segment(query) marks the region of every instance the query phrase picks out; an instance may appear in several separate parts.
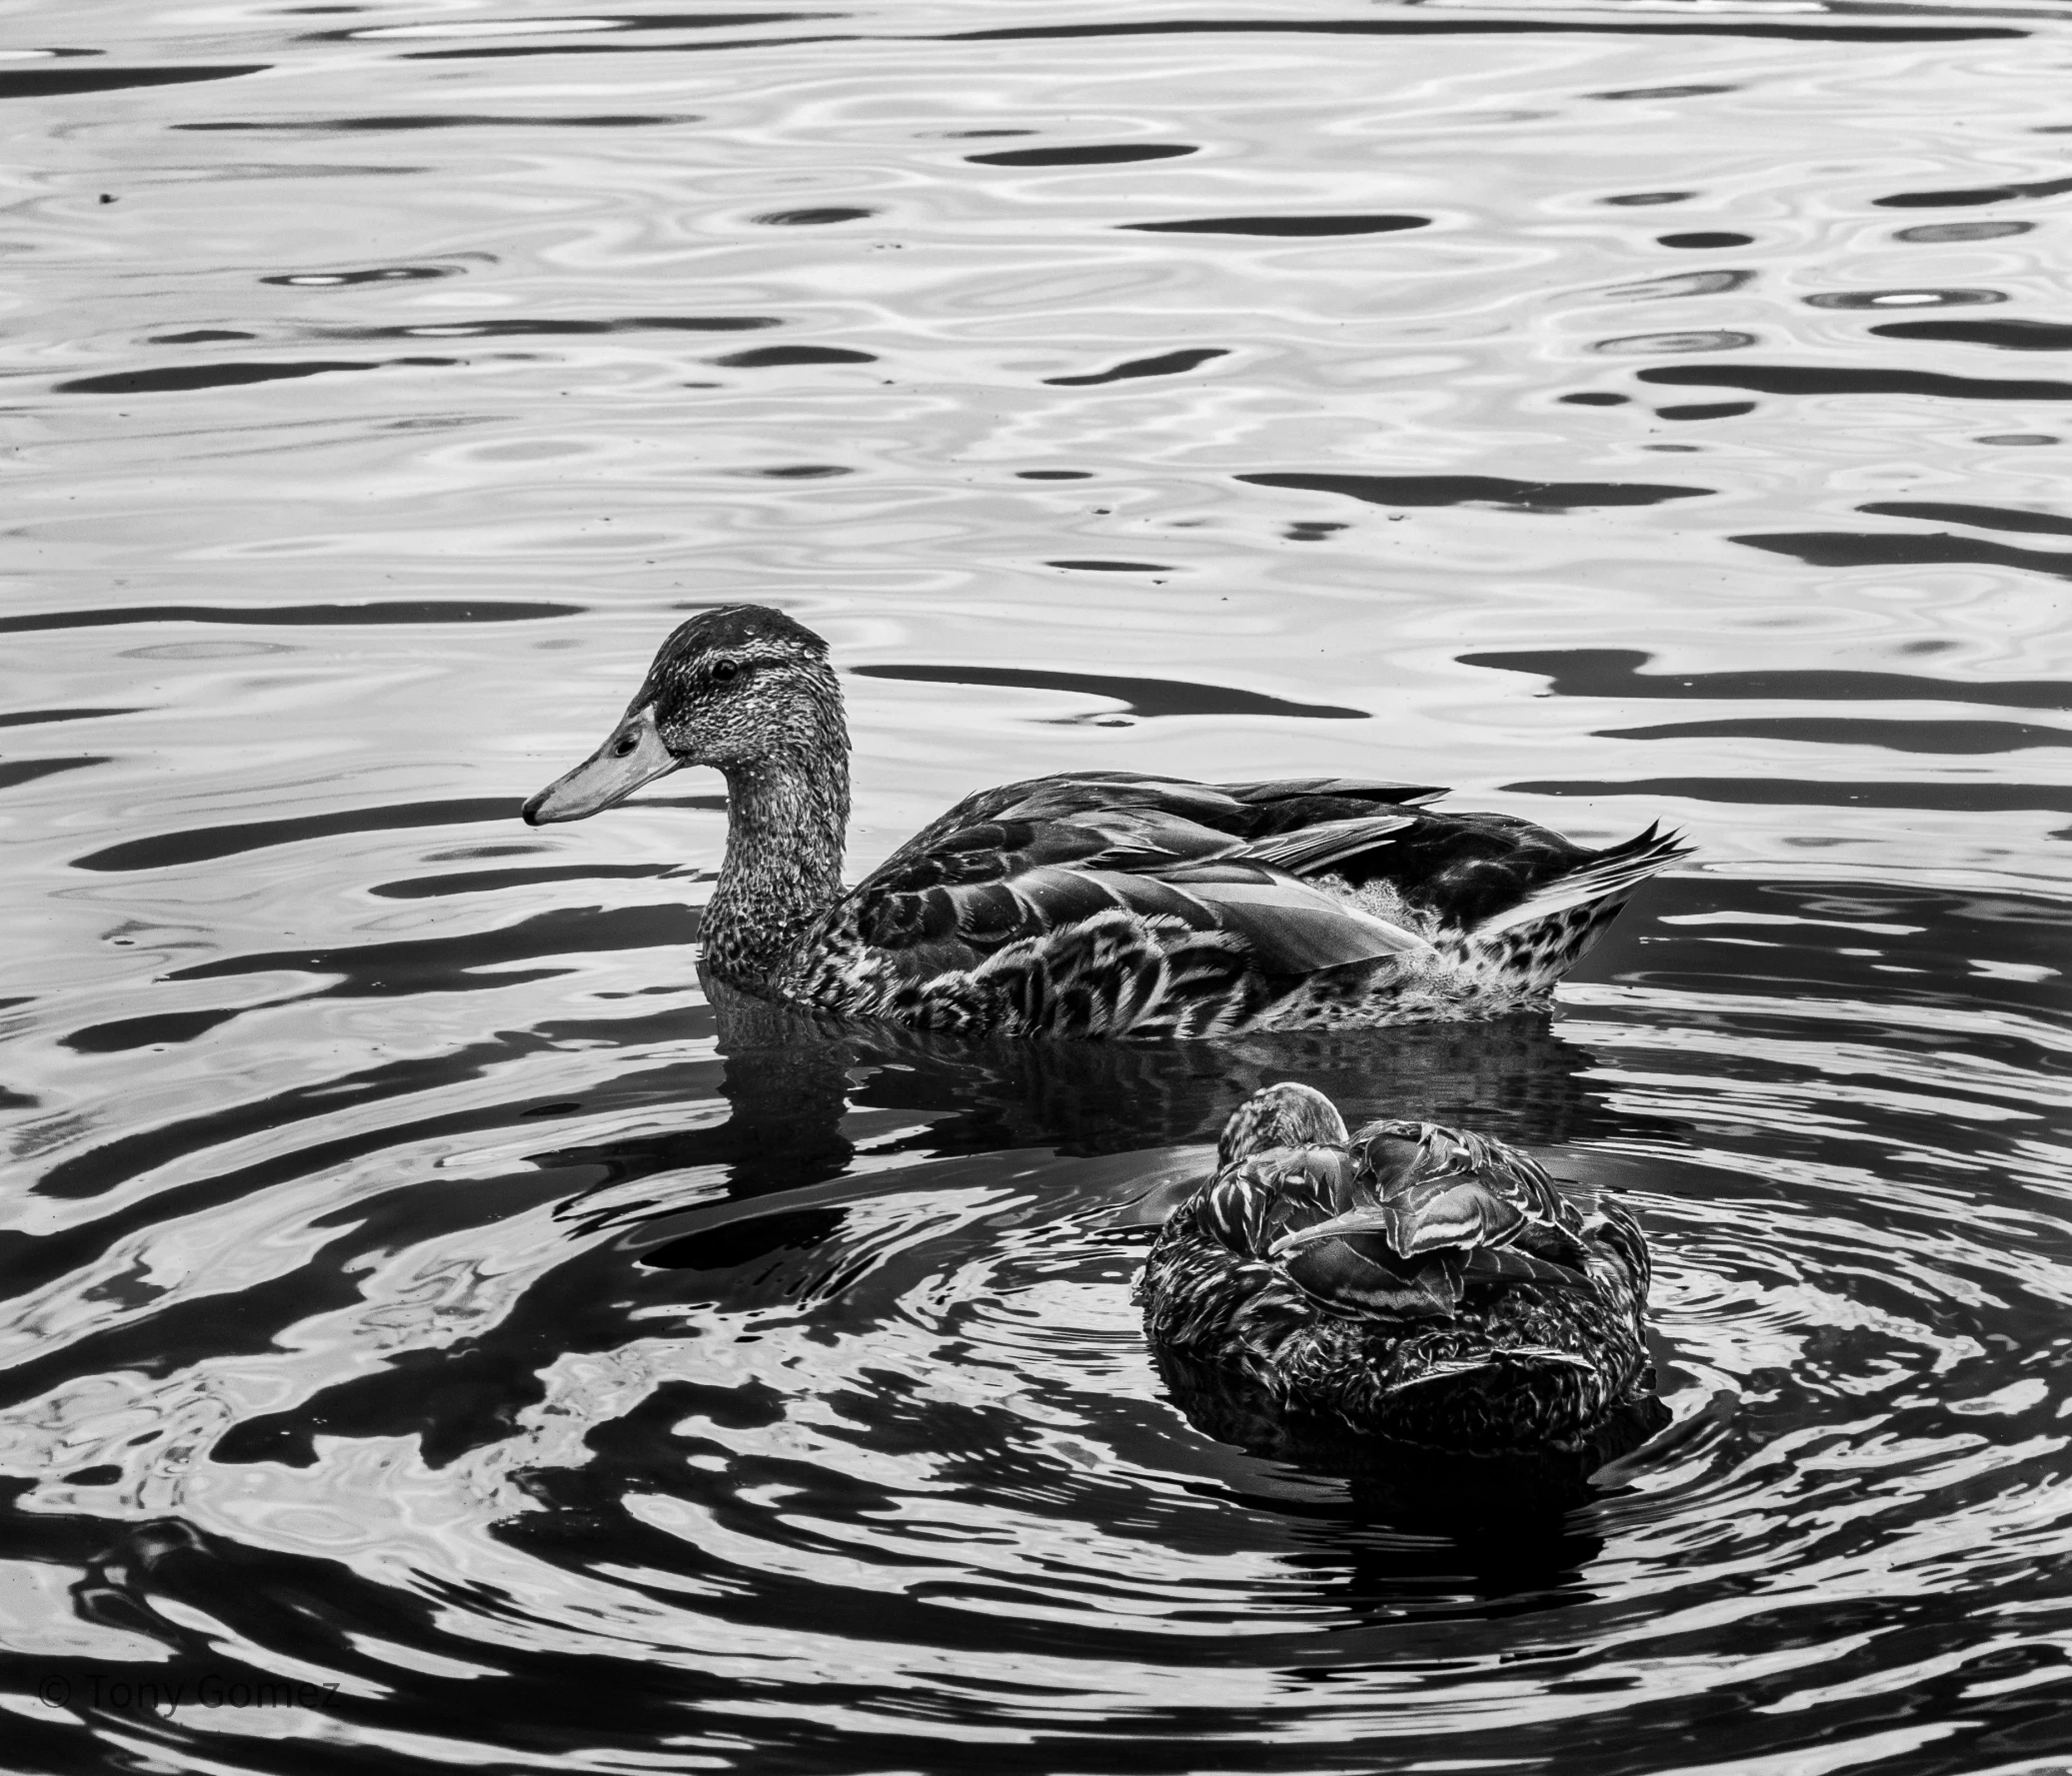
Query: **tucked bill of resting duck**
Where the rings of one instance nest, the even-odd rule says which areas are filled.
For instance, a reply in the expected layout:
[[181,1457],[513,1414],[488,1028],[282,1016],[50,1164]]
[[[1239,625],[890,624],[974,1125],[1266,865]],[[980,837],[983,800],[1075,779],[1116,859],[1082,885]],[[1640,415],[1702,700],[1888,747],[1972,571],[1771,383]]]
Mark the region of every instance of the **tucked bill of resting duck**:
[[1417,1121],[1377,1120],[1350,1134],[1327,1097],[1301,1084],[1282,1083],[1259,1090],[1224,1125],[1212,1175],[1188,1185],[1162,1185],[1130,1212],[1142,1223],[1163,1218],[1138,1287],[1148,1337],[1159,1353],[1218,1368],[1251,1385],[1270,1407],[1349,1433],[1478,1454],[1581,1448],[1614,1417],[1651,1400],[1654,1383],[1643,1331],[1651,1261],[1637,1223],[1608,1196],[1558,1182],[1528,1156],[1493,1139]]
[[841,877],[850,800],[849,741],[840,687],[822,638],[776,610],[737,605],[703,611],[668,638],[619,724],[591,757],[524,805],[533,826],[593,816],[661,776],[690,765],[718,769],[728,784],[726,857],[701,929],[707,976],[749,993],[849,1015],[955,1029],[1081,1036],[1200,1036],[1263,1028],[1326,1028],[1489,1016],[1540,1005],[1640,884],[1686,850],[1655,830],[1592,852],[1516,817],[1434,810],[1440,788],[1331,777],[1216,785],[1124,772],[1072,772],[978,792],[927,827],[853,888]]

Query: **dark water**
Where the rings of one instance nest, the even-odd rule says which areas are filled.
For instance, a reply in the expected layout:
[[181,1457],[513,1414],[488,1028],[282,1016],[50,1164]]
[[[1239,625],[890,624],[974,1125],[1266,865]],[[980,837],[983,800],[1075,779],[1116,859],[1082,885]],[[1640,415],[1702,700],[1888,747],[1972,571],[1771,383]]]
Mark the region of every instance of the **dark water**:
[[[10,1769],[1004,1771],[2061,1772],[2072,1767],[2072,1151],[2067,1151],[2072,351],[2072,26],[2063,7],[1690,0],[1625,5],[947,3],[558,15],[533,4],[12,3],[0,73],[8,194],[0,817],[6,821],[0,1761]],[[593,745],[682,610],[750,597],[824,630],[852,675],[860,868],[969,788],[1057,768],[1409,777],[1602,843],[1664,816],[1699,845],[1578,971],[1552,1023],[1143,1048],[989,1046],[805,1026],[704,1001],[689,948],[723,834],[717,781],[689,776],[589,827],[529,833],[517,803]],[[1349,1111],[1453,1118],[1626,1191],[1654,1243],[1666,1429],[1569,1497],[1440,1506],[1213,1440],[1177,1409],[1141,1345],[1111,1210],[1272,1077],[1317,1082]]]

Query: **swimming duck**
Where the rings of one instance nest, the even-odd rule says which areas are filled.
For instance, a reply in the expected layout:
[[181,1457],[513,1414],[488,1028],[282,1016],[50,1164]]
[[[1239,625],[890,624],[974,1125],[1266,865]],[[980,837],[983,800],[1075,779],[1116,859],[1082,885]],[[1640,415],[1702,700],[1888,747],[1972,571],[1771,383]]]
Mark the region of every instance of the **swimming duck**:
[[621,721],[592,756],[524,805],[532,826],[589,817],[681,766],[715,767],[727,780],[730,824],[724,864],[701,927],[707,977],[757,996],[923,1026],[1087,1036],[1193,1036],[1256,1028],[1317,1028],[1492,1015],[1539,1004],[1640,884],[1685,850],[1656,831],[1592,852],[1515,817],[1431,810],[1442,789],[1340,778],[1212,785],[1126,772],[1079,772],[1022,782],[968,796],[847,891],[840,879],[850,801],[848,736],[840,688],[822,638],[776,610],[744,605],[702,611],[667,639]]
[[1382,1119],[1351,1134],[1326,1096],[1296,1083],[1262,1088],[1232,1114],[1220,1135],[1214,1173],[1190,1187],[1163,1186],[1166,1214],[1138,1286],[1147,1335],[1158,1353],[1235,1374],[1281,1411],[1339,1431],[1473,1453],[1581,1447],[1615,1417],[1650,1400],[1654,1383],[1643,1334],[1651,1262],[1637,1223],[1609,1197],[1556,1181],[1528,1156],[1495,1140],[1425,1122]]

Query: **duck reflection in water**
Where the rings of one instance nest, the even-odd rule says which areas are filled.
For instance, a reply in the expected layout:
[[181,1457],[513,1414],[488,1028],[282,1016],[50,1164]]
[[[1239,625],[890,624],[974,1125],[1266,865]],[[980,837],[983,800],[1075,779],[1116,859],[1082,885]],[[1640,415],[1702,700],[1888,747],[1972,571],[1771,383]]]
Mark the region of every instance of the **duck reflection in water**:
[[[1228,1367],[1154,1342],[1153,1362],[1173,1404],[1196,1431],[1259,1462],[1297,1471],[1310,1482],[1293,1495],[1284,1475],[1246,1465],[1224,1476],[1234,1498],[1247,1507],[1299,1518],[1310,1526],[1294,1559],[1342,1602],[1388,1614],[1435,1588],[1463,1590],[1486,1599],[1553,1588],[1571,1580],[1602,1551],[1603,1537],[1590,1526],[1588,1507],[1622,1489],[1618,1464],[1669,1425],[1672,1414],[1653,1393],[1618,1408],[1571,1448],[1514,1449],[1473,1454],[1351,1432],[1315,1416],[1287,1413],[1269,1388]],[[1319,1499],[1312,1489],[1316,1478],[1337,1481],[1344,1489]]]
[[[849,1173],[868,1120],[900,1123],[905,1131],[872,1143],[875,1154],[962,1155],[1042,1146],[1070,1155],[1118,1153],[1210,1140],[1237,1104],[1269,1081],[1295,1076],[1334,1096],[1356,1120],[1387,1115],[1470,1121],[1527,1144],[1552,1144],[1625,1127],[1582,1078],[1594,1057],[1556,1033],[1544,1015],[1525,1013],[1479,1024],[1246,1034],[1213,1041],[1115,1042],[967,1036],[883,1024],[861,1025],[710,984],[722,1065],[716,1093],[730,1109],[725,1122],[639,1131],[538,1154],[535,1162],[584,1164],[603,1187],[685,1167],[724,1166],[730,1195],[746,1197],[838,1180]],[[679,1099],[687,1081],[675,1072],[656,1080],[658,1100]]]
[[1666,1429],[1672,1414],[1653,1393],[1617,1409],[1573,1448],[1467,1453],[1352,1433],[1311,1416],[1289,1415],[1266,1387],[1225,1366],[1153,1344],[1153,1361],[1171,1401],[1193,1429],[1229,1449],[1221,1476],[1234,1504],[1295,1521],[1301,1526],[1288,1562],[1314,1582],[1320,1598],[1364,1618],[1389,1621],[1412,1609],[1424,1616],[1449,1594],[1484,1606],[1571,1591],[1605,1545],[1591,1508],[1628,1490],[1623,1462]]

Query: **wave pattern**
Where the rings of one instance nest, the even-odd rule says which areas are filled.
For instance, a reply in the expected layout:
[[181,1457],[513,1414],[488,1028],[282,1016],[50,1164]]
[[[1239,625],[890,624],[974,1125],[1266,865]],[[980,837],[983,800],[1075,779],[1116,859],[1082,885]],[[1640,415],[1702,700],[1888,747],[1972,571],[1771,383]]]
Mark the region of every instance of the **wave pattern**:
[[[1548,1768],[1597,1776],[1864,1771],[2040,1776],[2071,1756],[2072,1099],[2064,417],[2062,6],[1120,2],[1094,14],[987,0],[803,10],[171,9],[110,0],[0,69],[17,265],[0,774],[9,967],[0,987],[0,1687],[12,1768],[1118,1771]],[[1141,1047],[953,1042],[707,1002],[692,946],[724,828],[717,783],[686,779],[586,828],[528,831],[517,801],[596,742],[659,636],[699,607],[780,602],[834,640],[859,742],[858,868],[973,787],[1064,768],[1432,780],[1599,844],[1659,815],[1698,841],[1689,873],[1654,883],[1540,1021]],[[1656,1351],[1669,1427],[1581,1483],[1438,1493],[1416,1475],[1307,1466],[1240,1434],[1150,1361],[1128,1295],[1142,1247],[1111,1212],[1157,1177],[1185,1174],[1246,1091],[1305,1078],[1360,1116],[1429,1115],[1497,1133],[1627,1195],[1657,1251]]]

